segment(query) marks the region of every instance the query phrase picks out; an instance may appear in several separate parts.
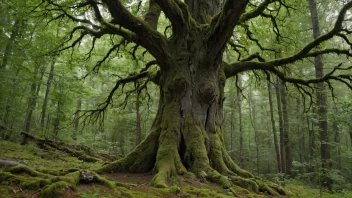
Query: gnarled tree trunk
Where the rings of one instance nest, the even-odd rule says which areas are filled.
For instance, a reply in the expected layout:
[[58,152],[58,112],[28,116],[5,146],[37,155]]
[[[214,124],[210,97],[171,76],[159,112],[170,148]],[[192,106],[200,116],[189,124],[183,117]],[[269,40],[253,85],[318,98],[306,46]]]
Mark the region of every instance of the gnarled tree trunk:
[[[218,0],[207,1],[201,0],[185,1],[193,18],[190,20],[188,13],[182,13],[182,18],[177,18],[177,10],[172,10],[171,5],[178,6],[182,11],[186,5],[178,1],[165,1],[155,0],[150,2],[150,8],[154,14],[147,14],[146,22],[152,26],[158,18],[153,18],[160,13],[153,2],[157,2],[164,11],[168,9],[168,17],[173,24],[173,36],[164,43],[156,43],[146,42],[145,46],[151,49],[150,53],[156,58],[160,67],[160,74],[156,81],[160,88],[160,97],[157,115],[153,123],[149,136],[130,153],[124,158],[101,168],[100,171],[105,172],[127,171],[136,172],[145,172],[153,170],[155,174],[151,185],[158,187],[166,187],[168,178],[178,175],[187,174],[192,174],[220,184],[226,188],[230,188],[234,184],[257,192],[262,191],[272,195],[285,194],[284,190],[276,185],[269,182],[264,182],[238,167],[232,160],[225,147],[222,128],[222,115],[226,77],[232,77],[225,74],[228,70],[221,60],[227,42],[232,34],[233,27],[237,24],[240,16],[248,2],[244,0],[239,2],[227,1],[223,8],[231,10],[231,15],[226,10],[216,16],[221,7],[222,1]],[[116,12],[116,8],[121,8],[121,4],[116,1],[105,1],[116,23],[122,23],[120,13]],[[220,26],[214,19],[209,23],[215,26],[211,29],[195,23],[193,19],[199,24],[208,23],[212,17],[226,20]],[[150,39],[157,39],[160,37],[150,37]],[[219,32],[222,36],[218,37]]]
[[213,46],[208,46],[203,42],[207,36],[207,32],[195,27],[187,32],[184,37],[174,38],[170,44],[172,60],[167,61],[167,65],[163,65],[158,83],[160,87],[160,98],[157,115],[152,126],[150,135],[129,154],[125,158],[105,166],[100,171],[107,172],[124,171],[145,172],[153,169],[156,174],[153,179],[152,184],[157,187],[166,187],[166,180],[170,177],[181,174],[192,173],[200,177],[204,177],[212,181],[220,183],[224,187],[231,187],[232,183],[258,191],[266,191],[272,194],[278,193],[269,189],[267,184],[244,178],[255,178],[252,174],[239,168],[233,161],[226,150],[223,137],[222,126],[222,115],[224,96],[224,89],[226,78],[222,64],[222,53],[215,57],[209,54]]

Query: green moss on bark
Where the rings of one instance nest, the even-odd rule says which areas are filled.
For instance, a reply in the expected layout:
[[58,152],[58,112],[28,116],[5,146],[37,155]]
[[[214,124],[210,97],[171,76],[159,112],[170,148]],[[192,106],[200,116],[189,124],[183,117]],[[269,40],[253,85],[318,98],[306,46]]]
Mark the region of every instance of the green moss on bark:
[[157,172],[152,181],[152,185],[156,187],[167,187],[166,180],[170,177],[174,176],[178,174],[183,174],[187,172],[181,161],[180,156],[178,152],[181,139],[180,129],[181,127],[181,122],[179,114],[179,107],[176,102],[172,102],[166,106],[165,106],[162,120],[161,129],[162,130],[159,139],[159,145],[154,171]]
[[62,195],[67,189],[67,188],[71,187],[70,184],[64,181],[58,181],[60,182],[56,182],[50,185],[49,185],[42,190],[41,189],[41,193],[40,197],[43,198],[49,198],[58,197]]

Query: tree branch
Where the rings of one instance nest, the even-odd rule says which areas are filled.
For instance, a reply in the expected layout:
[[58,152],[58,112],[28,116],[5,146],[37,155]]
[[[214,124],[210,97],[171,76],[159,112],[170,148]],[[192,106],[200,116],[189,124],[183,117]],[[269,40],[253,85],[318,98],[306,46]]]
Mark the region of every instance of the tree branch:
[[128,92],[127,94],[129,94],[135,91],[141,91],[137,89],[140,89],[145,88],[147,84],[147,82],[151,81],[157,84],[157,80],[159,73],[157,72],[144,71],[137,74],[128,76],[128,77],[117,80],[115,85],[108,95],[106,100],[102,103],[98,105],[96,109],[92,110],[85,110],[81,117],[85,117],[85,121],[83,122],[95,122],[104,120],[105,111],[106,111],[108,107],[113,101],[113,97],[116,91],[122,86],[122,87],[126,84],[128,83],[137,82],[138,80],[147,78],[146,84],[145,82],[142,87],[139,87],[139,88]]
[[[339,13],[337,21],[335,23],[334,28],[325,34],[321,35],[311,42],[306,45],[302,50],[291,56],[283,58],[260,63],[256,62],[238,62],[231,64],[231,66],[226,69],[225,73],[227,77],[235,76],[237,73],[245,71],[252,69],[266,70],[274,72],[279,71],[274,67],[290,64],[302,59],[311,57],[315,57],[319,55],[332,53],[339,55],[345,55],[352,58],[352,54],[349,50],[343,49],[335,49],[335,48],[319,50],[318,51],[310,52],[313,49],[318,46],[323,42],[328,40],[335,36],[341,37],[341,31],[344,31],[342,24],[344,20],[344,17],[348,9],[352,8],[352,2],[348,2],[350,3],[345,4]],[[345,38],[345,42],[350,43],[346,36]],[[340,79],[339,81],[344,82]],[[253,59],[248,59],[247,61]]]
[[336,81],[341,82],[347,86],[352,90],[352,74],[340,74],[335,76],[336,71],[341,71],[352,70],[352,66],[345,68],[341,68],[342,64],[340,64],[337,66],[330,72],[321,78],[314,78],[305,80],[303,79],[295,78],[287,76],[284,72],[280,71],[277,67],[265,63],[253,62],[239,62],[231,65],[223,62],[226,77],[228,78],[236,75],[241,72],[258,70],[268,72],[270,72],[279,77],[282,81],[291,83],[296,84],[308,86],[311,84],[315,84],[323,82],[328,82],[332,80]]
[[238,23],[241,15],[244,11],[249,1],[250,0],[240,0],[236,1],[232,0],[226,0],[226,1],[221,12],[215,17],[213,19],[208,27],[207,44],[209,51],[209,57],[215,57],[215,60],[222,58],[222,51],[232,34],[234,28]]
[[153,30],[157,30],[157,28],[159,17],[161,13],[161,9],[155,1],[156,0],[150,0],[149,3],[149,8],[147,14],[145,16],[145,20]]
[[120,1],[116,0],[102,0],[107,6],[110,13],[113,19],[110,23],[120,25],[125,28],[135,33],[136,37],[134,41],[142,46],[148,50],[158,61],[162,66],[167,66],[171,56],[169,50],[166,39],[165,40],[164,36],[155,30],[154,30],[144,21],[134,16],[124,7]]
[[254,10],[250,12],[247,12],[243,14],[242,15],[239,20],[239,23],[242,23],[249,20],[250,19],[254,18],[262,14],[269,4],[274,3],[272,2],[276,2],[279,0],[265,0],[265,1],[258,5],[258,7]]
[[181,35],[185,33],[186,33],[189,28],[188,20],[190,16],[189,17],[188,11],[185,5],[183,5],[184,3],[177,0],[155,0],[155,1],[160,7],[170,21],[172,25],[172,29],[174,34],[177,35]]

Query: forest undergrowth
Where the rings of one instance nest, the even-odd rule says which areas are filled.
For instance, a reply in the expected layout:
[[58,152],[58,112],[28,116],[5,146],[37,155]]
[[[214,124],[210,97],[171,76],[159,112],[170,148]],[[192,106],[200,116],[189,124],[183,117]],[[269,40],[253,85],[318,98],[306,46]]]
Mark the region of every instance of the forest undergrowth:
[[[218,185],[204,180],[198,179],[186,174],[182,177],[174,178],[170,180],[169,188],[163,189],[150,187],[150,182],[153,176],[152,173],[135,174],[129,173],[116,173],[101,175],[88,171],[96,169],[102,166],[104,162],[85,162],[69,155],[61,151],[51,150],[43,150],[33,143],[23,146],[16,143],[5,141],[0,141],[0,159],[15,162],[21,163],[22,165],[10,168],[6,167],[1,167],[0,172],[0,197],[80,197],[84,198],[105,197],[235,197],[273,197],[263,194],[255,194],[237,186],[234,190],[223,189]],[[284,187],[294,193],[293,197],[352,197],[352,191],[336,192],[332,194],[320,190],[320,189],[300,180],[291,179],[283,181]],[[83,174],[88,174],[87,178],[94,177],[94,182],[90,183],[85,179],[81,179]],[[81,178],[77,182],[76,178]]]

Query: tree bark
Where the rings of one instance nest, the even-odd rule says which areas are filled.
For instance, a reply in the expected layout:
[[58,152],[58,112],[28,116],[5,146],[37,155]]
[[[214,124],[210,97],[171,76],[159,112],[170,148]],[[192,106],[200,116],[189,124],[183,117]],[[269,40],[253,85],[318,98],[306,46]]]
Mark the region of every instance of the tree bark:
[[[320,136],[320,151],[322,163],[323,177],[322,181],[322,185],[330,191],[332,190],[332,179],[328,177],[327,173],[332,168],[332,163],[330,153],[329,137],[327,117],[327,97],[324,83],[318,83],[316,86],[316,97],[318,120],[318,129]],[[313,37],[316,38],[320,36],[319,20],[317,10],[316,4],[315,0],[309,0],[309,6],[311,15],[313,30]],[[323,69],[324,67],[321,54],[320,56],[316,56],[314,61],[316,77],[320,78],[324,76],[324,72]]]
[[280,152],[279,147],[277,135],[275,121],[274,116],[273,105],[272,98],[271,83],[269,80],[267,83],[268,91],[269,103],[270,111],[270,115],[272,128],[274,140],[275,151],[276,155],[276,159],[278,168],[278,172],[281,172],[280,156]]
[[[153,170],[155,174],[151,184],[156,187],[167,187],[167,178],[188,173],[220,184],[225,188],[229,188],[233,185],[238,185],[256,192],[266,192],[272,195],[286,194],[277,186],[270,183],[261,181],[248,172],[243,170],[232,160],[225,147],[223,132],[223,113],[224,89],[226,78],[222,62],[222,56],[225,45],[232,34],[233,28],[237,23],[248,2],[247,0],[236,1],[226,1],[223,12],[218,17],[212,20],[219,23],[212,23],[209,29],[201,29],[184,11],[186,7],[182,1],[167,1],[155,0],[172,23],[172,27],[179,27],[173,30],[174,36],[166,43],[159,43],[158,47],[151,41],[156,41],[154,37],[140,41],[142,46],[146,47],[157,60],[160,67],[160,74],[156,82],[160,88],[158,112],[152,125],[150,135],[145,139],[130,153],[125,157],[101,168],[101,172],[116,172],[120,171],[145,172]],[[133,22],[134,18],[122,14],[127,11],[122,8],[121,2],[117,1],[105,0],[110,12],[117,24],[121,24],[131,31],[143,34],[145,23],[140,23],[137,27],[126,23]],[[150,35],[156,35],[154,31],[147,29]],[[203,7],[200,13],[208,10]],[[167,50],[159,54],[159,50]],[[218,2],[220,1],[209,1],[209,3]],[[125,16],[123,22],[121,15]],[[205,3],[208,1],[196,1]]]
[[47,107],[48,100],[51,87],[51,85],[54,75],[55,62],[55,58],[54,57],[51,63],[50,71],[49,76],[47,80],[46,86],[46,90],[43,102],[41,114],[41,118],[40,125],[43,131],[44,129],[45,119]]
[[[6,102],[4,117],[4,121],[5,125],[10,126],[10,114],[12,110],[12,106],[14,102],[14,98],[8,98]],[[9,95],[12,96],[17,86],[17,78],[14,78],[12,81],[12,83],[10,93]],[[17,67],[15,76],[17,77],[19,75],[20,69],[19,67],[18,69]],[[12,128],[11,126],[10,128]]]
[[20,32],[21,21],[20,19],[16,19],[12,28],[13,28],[11,32],[10,38],[7,45],[6,45],[3,57],[2,62],[0,66],[0,70],[5,68],[7,66],[9,58],[12,56],[13,52],[13,47],[15,44],[16,38],[19,36]]
[[[30,96],[28,104],[27,113],[25,121],[25,131],[26,133],[30,133],[30,129],[32,117],[33,112],[37,104],[37,100],[41,85],[42,80],[44,75],[45,67],[41,67],[40,70],[41,70],[40,75],[40,77],[38,81],[32,83],[31,88]],[[28,143],[28,140],[26,136],[24,136],[21,144],[24,145]],[[39,67],[35,72],[36,77],[38,72]]]
[[254,135],[254,139],[256,154],[256,168],[257,174],[258,176],[260,172],[259,167],[259,160],[260,162],[259,155],[259,134],[257,129],[257,125],[256,121],[257,119],[256,114],[257,116],[255,100],[253,97],[253,96],[251,92],[248,97],[249,112],[252,128],[253,126]]
[[288,176],[289,175],[291,174],[292,162],[293,162],[292,157],[291,147],[289,135],[289,122],[288,115],[287,98],[287,94],[283,83],[280,86],[281,94],[282,110],[283,122],[284,142],[285,162],[285,172]]
[[75,140],[77,140],[77,133],[79,129],[80,116],[80,112],[82,104],[82,100],[80,97],[78,100],[77,98],[76,104],[76,108],[74,120],[74,130],[72,135],[72,139]]
[[276,93],[278,110],[279,123],[280,141],[280,163],[281,167],[280,169],[282,173],[286,173],[286,168],[285,163],[286,163],[285,159],[285,155],[284,138],[284,132],[282,111],[281,102],[281,94],[280,86],[281,86],[279,81],[277,77],[277,81],[275,89]]
[[136,101],[136,141],[136,145],[140,144],[142,140],[141,129],[141,122],[140,105],[140,93],[138,90]]
[[60,122],[63,112],[62,110],[63,102],[61,98],[59,98],[59,100],[57,102],[57,106],[56,115],[54,120],[53,133],[56,137],[57,136],[60,129]]
[[243,124],[242,117],[243,119],[242,112],[242,99],[241,94],[242,94],[240,90],[238,90],[242,88],[242,80],[240,75],[237,75],[237,81],[239,89],[237,89],[237,105],[239,125],[239,143],[240,159],[239,166],[242,167],[243,167],[244,158],[243,153]]
[[[29,100],[28,104],[27,113],[25,120],[25,132],[28,133],[30,132],[30,128],[32,115],[34,109],[36,105],[37,96],[36,93],[37,86],[37,82],[33,82],[31,86],[31,88]],[[28,141],[26,137],[23,137],[21,144],[22,145],[24,145],[28,143]],[[37,72],[38,71],[35,71],[35,75]]]
[[[236,184],[241,185],[249,185],[242,178],[254,178],[253,175],[241,169],[233,162],[225,148],[222,127],[222,112],[224,96],[224,89],[226,78],[221,64],[221,60],[214,65],[208,65],[211,61],[207,61],[208,57],[206,53],[207,49],[197,43],[183,43],[180,39],[173,43],[175,49],[183,49],[177,53],[176,59],[162,69],[160,79],[158,83],[160,87],[160,96],[158,112],[152,126],[150,135],[129,154],[124,158],[111,164],[104,166],[100,171],[105,172],[127,171],[136,172],[146,172],[153,169],[156,174],[153,179],[152,184],[157,187],[167,187],[166,179],[174,175],[190,172],[200,177],[204,176],[211,181],[217,182],[226,187],[230,187],[232,182],[237,181]],[[259,181],[252,183],[259,192],[261,187],[254,183]],[[224,175],[228,176],[230,180],[224,178]]]
[[341,138],[340,133],[338,127],[337,121],[336,120],[336,116],[333,122],[334,137],[336,148],[337,154],[336,158],[337,156],[338,167],[337,165],[338,170],[342,170],[341,152]]

